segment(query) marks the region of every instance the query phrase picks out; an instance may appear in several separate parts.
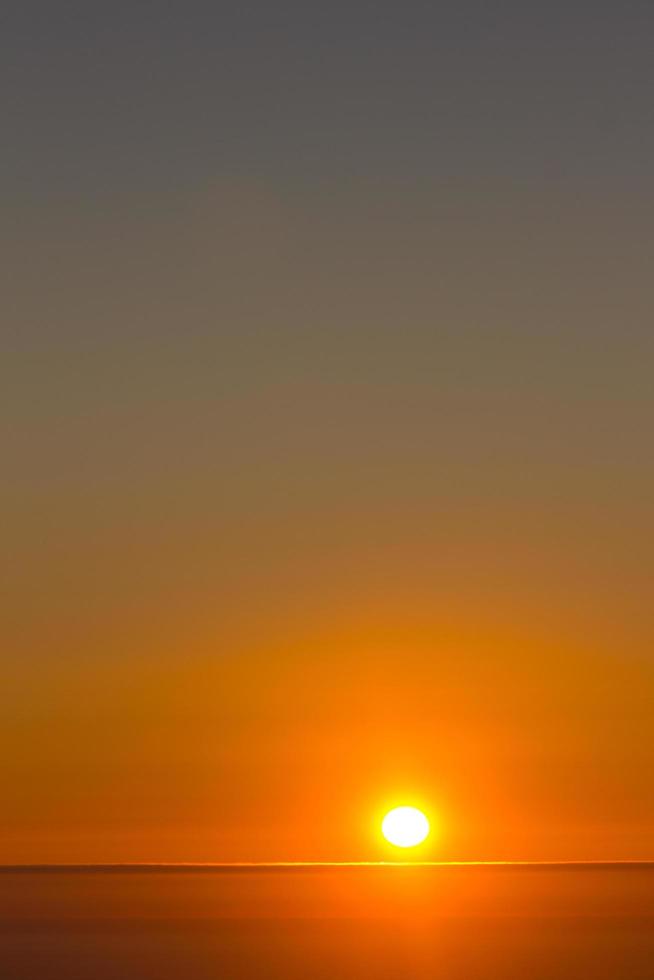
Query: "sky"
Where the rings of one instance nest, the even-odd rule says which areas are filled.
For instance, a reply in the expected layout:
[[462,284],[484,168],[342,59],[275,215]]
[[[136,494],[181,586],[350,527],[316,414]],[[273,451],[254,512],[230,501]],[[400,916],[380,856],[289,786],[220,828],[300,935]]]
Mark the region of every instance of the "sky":
[[1,418],[0,862],[388,860],[377,824],[386,807],[413,801],[427,809],[436,831],[419,856],[447,860],[654,859],[652,583],[652,326],[653,8],[646,2],[205,2],[8,2],[0,14]]

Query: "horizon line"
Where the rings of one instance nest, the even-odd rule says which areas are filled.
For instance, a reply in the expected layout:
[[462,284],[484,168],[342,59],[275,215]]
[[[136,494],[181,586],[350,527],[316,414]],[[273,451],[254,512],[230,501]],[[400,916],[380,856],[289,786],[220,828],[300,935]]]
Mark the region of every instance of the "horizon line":
[[288,873],[339,870],[382,870],[386,869],[445,870],[473,870],[558,871],[581,871],[654,870],[654,859],[640,860],[568,860],[546,861],[513,860],[493,861],[301,861],[253,862],[117,862],[95,863],[36,863],[0,864],[0,874],[58,873],[63,874],[93,874],[130,873],[134,874],[199,873],[207,874]]

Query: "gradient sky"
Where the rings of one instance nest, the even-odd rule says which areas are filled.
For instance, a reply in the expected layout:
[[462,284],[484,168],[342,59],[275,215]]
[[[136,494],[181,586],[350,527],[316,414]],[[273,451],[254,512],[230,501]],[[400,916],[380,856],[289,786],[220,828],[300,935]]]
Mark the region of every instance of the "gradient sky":
[[653,174],[654,8],[647,2],[169,2],[9,2],[0,15],[1,198],[2,614],[0,709],[0,861],[371,859],[387,857],[374,824],[385,806],[416,800],[435,816],[439,831],[425,857],[463,859],[654,858],[652,552]]

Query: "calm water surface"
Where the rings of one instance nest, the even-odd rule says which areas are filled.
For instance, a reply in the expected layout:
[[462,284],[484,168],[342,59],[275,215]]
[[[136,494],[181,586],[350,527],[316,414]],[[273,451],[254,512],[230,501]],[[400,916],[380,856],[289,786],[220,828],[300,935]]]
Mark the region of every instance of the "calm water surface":
[[210,978],[446,978],[450,980],[569,980],[651,980],[654,976],[654,869],[645,866],[624,868],[342,868],[296,871],[198,872],[0,872],[0,979],[12,980],[202,980]]

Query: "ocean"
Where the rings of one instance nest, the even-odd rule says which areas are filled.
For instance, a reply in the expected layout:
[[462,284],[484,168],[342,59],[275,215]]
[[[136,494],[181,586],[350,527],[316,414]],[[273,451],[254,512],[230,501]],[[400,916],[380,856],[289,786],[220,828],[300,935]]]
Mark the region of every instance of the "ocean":
[[348,978],[442,978],[446,980],[642,980],[654,978],[654,864],[577,865],[253,866],[6,868],[0,869],[0,980],[192,980]]

